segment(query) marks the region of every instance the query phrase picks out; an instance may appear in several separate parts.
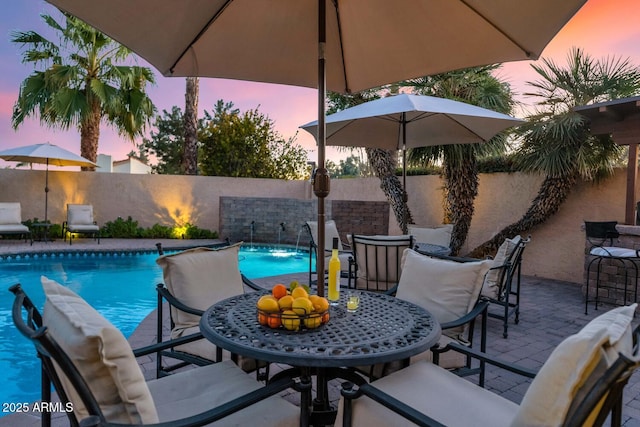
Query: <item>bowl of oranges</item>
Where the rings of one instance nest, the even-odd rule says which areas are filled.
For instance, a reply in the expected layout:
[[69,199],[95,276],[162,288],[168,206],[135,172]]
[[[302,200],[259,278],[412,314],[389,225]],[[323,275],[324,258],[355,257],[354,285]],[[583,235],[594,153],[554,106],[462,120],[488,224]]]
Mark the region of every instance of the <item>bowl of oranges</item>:
[[310,293],[308,286],[302,285],[294,281],[288,287],[283,284],[275,284],[270,294],[261,296],[256,304],[259,324],[275,329],[283,329],[294,331],[317,328],[329,321],[329,304],[327,299]]

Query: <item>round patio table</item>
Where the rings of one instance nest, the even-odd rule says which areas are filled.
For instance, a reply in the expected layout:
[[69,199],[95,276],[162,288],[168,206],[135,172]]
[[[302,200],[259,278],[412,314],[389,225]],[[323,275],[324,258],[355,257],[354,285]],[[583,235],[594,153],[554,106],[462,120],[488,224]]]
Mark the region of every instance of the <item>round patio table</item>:
[[[232,297],[216,303],[205,312],[200,321],[200,328],[204,337],[216,345],[233,353],[260,360],[291,365],[304,382],[310,383],[310,374],[317,374],[317,388],[314,411],[325,414],[330,412],[335,418],[335,413],[328,403],[327,379],[340,377],[351,380],[353,372],[342,368],[348,367],[365,366],[407,359],[428,349],[437,343],[441,332],[440,325],[430,313],[415,304],[384,294],[362,291],[359,308],[354,312],[346,311],[346,292],[342,292],[338,306],[330,306],[330,319],[328,323],[314,329],[304,329],[300,331],[290,331],[283,329],[273,329],[259,324],[257,319],[256,302],[264,292],[252,292]],[[310,387],[307,396],[304,391],[301,398],[301,425],[308,425],[310,417],[314,425],[321,425],[325,423],[314,421],[313,413],[305,414],[306,402],[310,400]]]

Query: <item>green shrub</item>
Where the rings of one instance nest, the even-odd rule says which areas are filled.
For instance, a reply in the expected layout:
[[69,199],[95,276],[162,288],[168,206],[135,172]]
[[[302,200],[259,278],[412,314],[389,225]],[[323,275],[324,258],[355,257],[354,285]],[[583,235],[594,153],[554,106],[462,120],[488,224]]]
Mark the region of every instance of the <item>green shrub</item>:
[[185,226],[186,229],[184,235],[184,239],[213,239],[218,238],[217,232],[199,228],[197,226],[186,223]]
[[120,217],[113,221],[107,222],[105,224],[101,229],[101,237],[122,238],[138,238],[143,236],[143,228],[139,227],[137,221],[135,221],[129,216],[126,221]]
[[162,238],[164,239],[169,238],[173,238],[173,229],[170,227],[158,224],[155,224],[150,228],[143,230],[142,237],[147,238]]

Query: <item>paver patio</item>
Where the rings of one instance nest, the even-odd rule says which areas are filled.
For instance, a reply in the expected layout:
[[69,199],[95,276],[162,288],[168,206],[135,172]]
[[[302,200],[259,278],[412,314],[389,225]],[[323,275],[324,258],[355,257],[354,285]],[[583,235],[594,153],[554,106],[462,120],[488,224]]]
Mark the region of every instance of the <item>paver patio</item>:
[[[590,320],[611,307],[605,306],[597,311],[590,307],[588,316],[584,314],[584,300],[579,284],[524,276],[522,284],[522,305],[519,325],[510,323],[508,339],[502,338],[502,323],[496,319],[488,319],[488,352],[509,361],[533,368],[539,368],[557,344],[565,337],[576,332]],[[519,402],[526,391],[529,381],[523,378],[489,366],[487,372],[487,388],[515,402]],[[99,245],[89,239],[79,239],[72,245],[71,250],[143,249],[154,250],[157,240],[136,240],[102,239]],[[631,379],[625,390],[623,420],[624,426],[640,426],[640,374],[636,373]],[[45,251],[71,249],[61,241],[46,243],[34,242],[33,248],[20,242],[0,242],[0,255],[17,251]],[[133,348],[148,344],[155,340],[155,316],[153,312],[142,323],[130,338]],[[39,418],[30,415],[16,414],[0,418],[0,427],[38,426]],[[268,289],[277,282],[287,283],[295,277],[304,283],[307,279],[307,273],[259,279],[255,281]],[[168,248],[212,243],[212,241],[197,241],[176,240],[162,242],[164,247]],[[151,358],[141,359],[141,365],[148,377],[152,376],[154,367]],[[68,425],[66,418],[57,416],[53,426]],[[337,382],[330,391],[330,398],[339,399]],[[285,396],[296,403],[297,396],[294,391]],[[470,377],[470,381],[475,381],[476,377]]]

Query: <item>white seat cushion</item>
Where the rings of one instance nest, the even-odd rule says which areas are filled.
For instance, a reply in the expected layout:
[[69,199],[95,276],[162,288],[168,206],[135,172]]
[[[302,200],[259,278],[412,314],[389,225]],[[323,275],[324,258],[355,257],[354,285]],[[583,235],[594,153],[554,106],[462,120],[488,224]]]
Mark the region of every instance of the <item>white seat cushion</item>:
[[11,225],[7,224],[3,224],[5,225],[0,225],[0,233],[28,233],[30,229],[26,226],[21,224],[13,224]]
[[[217,302],[244,292],[243,282],[240,274],[238,256],[241,242],[227,247],[213,249],[207,248],[196,248],[173,254],[162,256],[157,259],[157,263],[162,267],[165,285],[172,295],[188,306],[204,311]],[[172,337],[178,337],[184,335],[184,330],[199,326],[200,316],[189,314],[172,307],[172,316],[175,326],[172,332]]]
[[414,225],[408,225],[408,234],[413,236],[416,243],[428,243],[448,247],[450,246],[451,236],[453,228],[453,224],[444,224],[436,227],[425,227]]
[[99,231],[99,226],[92,224],[93,225],[88,225],[68,224],[67,229],[71,232],[84,232]]
[[590,252],[591,255],[603,257],[609,257],[632,258],[639,258],[638,252],[632,249],[619,247],[593,247]]
[[[456,320],[469,312],[476,304],[485,275],[492,264],[492,260],[462,263],[428,257],[420,254],[410,249],[405,249],[403,257],[403,266],[396,296],[420,306],[429,311],[440,323],[444,323]],[[452,337],[464,331],[464,327],[460,327],[442,332]]]
[[14,202],[2,202],[0,205],[0,225],[10,225],[21,224],[22,219],[21,216],[21,207],[20,203]]
[[[67,288],[43,276],[41,280],[46,297],[43,316],[43,323],[51,335],[72,360],[91,389],[107,420],[114,423],[154,423],[159,421],[153,400],[140,369],[129,344],[121,332],[76,294]],[[74,406],[74,410],[79,420],[89,415],[79,397],[64,375],[61,375],[64,386]]]
[[[161,422],[173,421],[184,417],[202,412],[227,402],[259,388],[261,385],[231,362],[227,361],[150,381],[148,385],[154,400]],[[299,426],[300,408],[276,395],[250,406],[213,424],[217,426]]]
[[[459,377],[440,367],[425,361],[421,361],[372,383],[376,387],[445,425],[453,427],[486,426],[496,427],[509,426],[519,409],[516,404],[465,379]],[[361,397],[353,401],[353,425],[366,427],[379,426],[413,426],[416,425],[399,416],[380,404],[366,397]],[[343,416],[343,400],[341,398],[335,425],[342,426]]]

